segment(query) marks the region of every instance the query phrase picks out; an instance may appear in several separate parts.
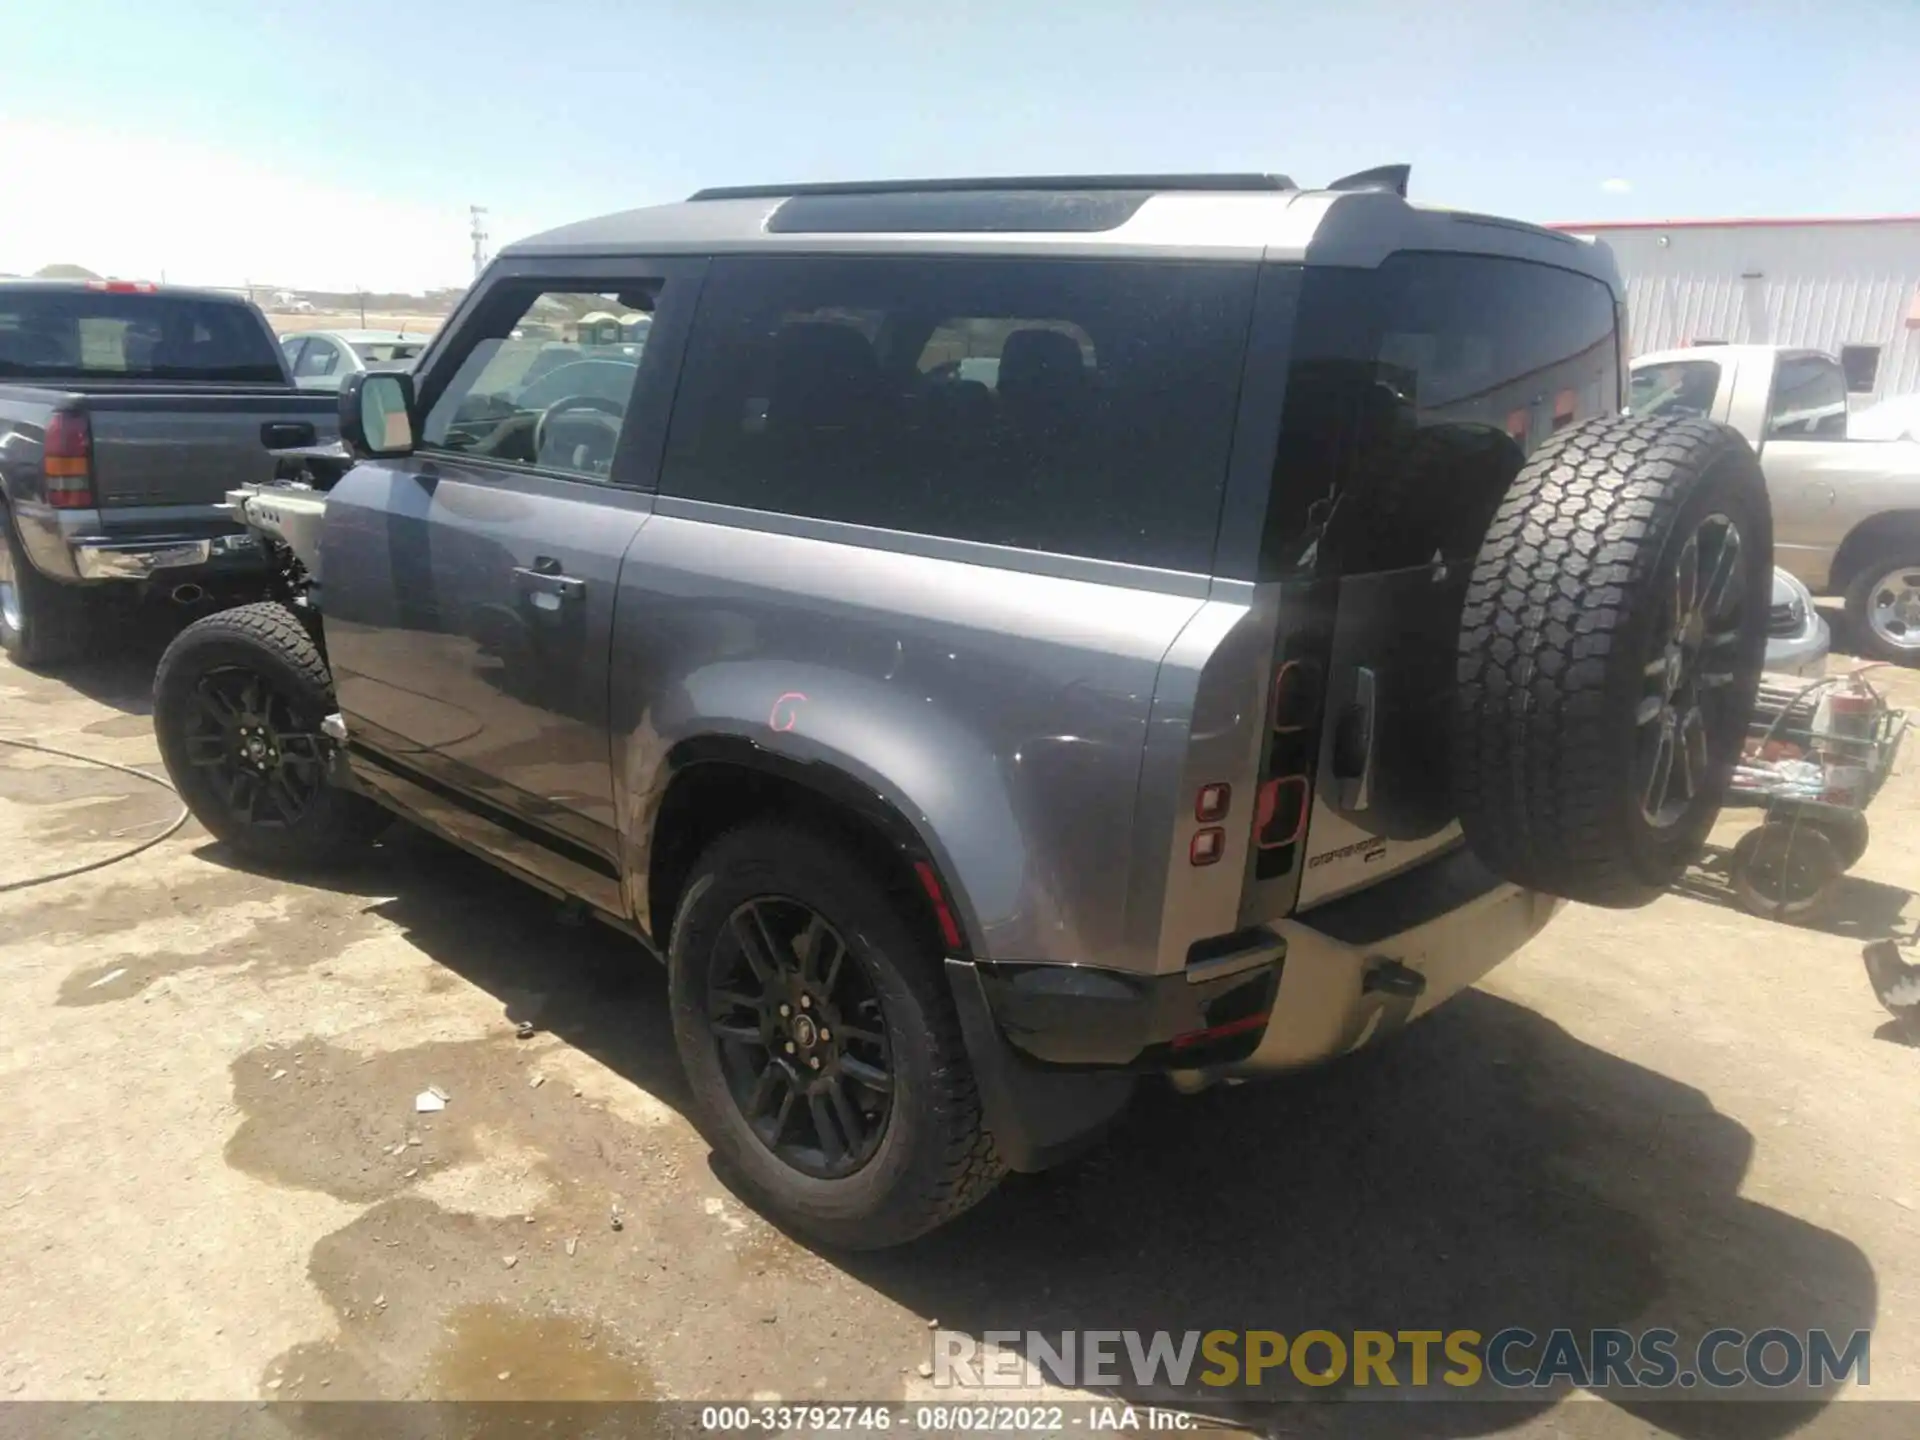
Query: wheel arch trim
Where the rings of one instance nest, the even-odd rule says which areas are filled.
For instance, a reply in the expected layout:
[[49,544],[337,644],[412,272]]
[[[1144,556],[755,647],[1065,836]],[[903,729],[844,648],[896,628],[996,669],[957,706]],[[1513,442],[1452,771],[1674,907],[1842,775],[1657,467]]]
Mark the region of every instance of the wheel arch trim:
[[958,868],[925,822],[912,818],[911,807],[879,777],[839,751],[808,755],[773,750],[744,735],[711,733],[686,737],[672,747],[658,773],[661,781],[649,796],[635,796],[628,842],[632,911],[663,948],[667,940],[654,925],[658,903],[651,858],[659,847],[659,827],[675,789],[690,777],[723,769],[750,772],[806,792],[828,806],[867,823],[917,871],[925,867],[942,892],[940,898],[927,897],[936,908],[944,900],[955,924],[961,945],[945,947],[965,959],[979,953],[979,921],[964,889],[954,881]]
[[1851,527],[1836,548],[1831,561],[1826,589],[1831,592],[1845,593],[1874,562],[1872,557],[1888,546],[1901,541],[1909,541],[1916,551],[1920,551],[1920,509],[1894,509],[1878,511],[1864,518]]

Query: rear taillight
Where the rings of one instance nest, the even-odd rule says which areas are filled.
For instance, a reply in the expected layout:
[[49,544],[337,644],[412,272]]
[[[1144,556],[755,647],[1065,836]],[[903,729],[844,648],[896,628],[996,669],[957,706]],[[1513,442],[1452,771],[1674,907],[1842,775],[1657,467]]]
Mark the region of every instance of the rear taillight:
[[1301,838],[1306,826],[1310,793],[1309,781],[1303,774],[1266,780],[1259,790],[1255,821],[1255,841],[1258,848],[1265,851],[1293,844]]
[[1290,660],[1281,665],[1275,676],[1273,728],[1276,733],[1291,734],[1307,729],[1317,716],[1318,688],[1313,668],[1305,662]]
[[1257,881],[1272,880],[1291,871],[1298,857],[1296,847],[1305,832],[1311,796],[1311,773],[1318,744],[1318,724],[1323,701],[1321,671],[1311,659],[1289,659],[1279,666],[1273,680],[1271,731],[1264,753],[1251,823],[1256,854],[1254,876]]
[[91,508],[94,503],[91,472],[91,433],[87,417],[82,413],[56,412],[47,423],[43,444],[43,470],[45,477],[47,503],[54,508],[71,509]]
[[1226,847],[1225,830],[1219,827],[1208,827],[1196,831],[1190,841],[1189,856],[1190,864],[1199,867],[1215,864],[1222,858]]

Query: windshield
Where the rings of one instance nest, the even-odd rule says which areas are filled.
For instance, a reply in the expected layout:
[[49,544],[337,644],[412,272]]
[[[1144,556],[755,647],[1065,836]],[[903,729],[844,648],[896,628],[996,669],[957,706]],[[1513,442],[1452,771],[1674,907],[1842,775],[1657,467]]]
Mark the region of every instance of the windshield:
[[28,376],[49,379],[138,379],[283,384],[286,377],[278,350],[255,314],[242,304],[162,294],[23,289],[0,291],[0,377]]
[[1718,362],[1706,360],[1689,360],[1646,365],[1635,369],[1630,379],[1629,406],[1635,416],[1666,414],[1709,418],[1719,385],[1720,369]]

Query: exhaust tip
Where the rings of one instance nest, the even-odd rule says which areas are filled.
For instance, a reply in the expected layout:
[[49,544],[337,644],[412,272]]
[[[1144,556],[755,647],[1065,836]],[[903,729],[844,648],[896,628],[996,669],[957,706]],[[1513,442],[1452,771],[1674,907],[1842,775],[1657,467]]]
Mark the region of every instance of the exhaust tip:
[[170,598],[174,603],[184,606],[190,606],[198,603],[206,597],[206,591],[202,586],[189,582],[175,586],[170,593]]

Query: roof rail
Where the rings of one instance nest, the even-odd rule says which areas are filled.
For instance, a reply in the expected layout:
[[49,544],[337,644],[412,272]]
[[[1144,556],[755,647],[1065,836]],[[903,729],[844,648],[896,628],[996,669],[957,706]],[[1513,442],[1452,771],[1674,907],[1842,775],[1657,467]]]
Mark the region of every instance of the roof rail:
[[1358,191],[1381,190],[1396,194],[1403,198],[1407,197],[1411,166],[1406,164],[1394,164],[1371,168],[1335,180],[1325,187],[1328,191]]
[[1081,175],[963,178],[708,187],[690,196],[690,201],[778,198],[806,195],[843,195],[854,196],[908,193],[946,193],[984,191],[1284,191],[1298,188],[1290,178],[1279,174],[1227,173],[1215,174]]

